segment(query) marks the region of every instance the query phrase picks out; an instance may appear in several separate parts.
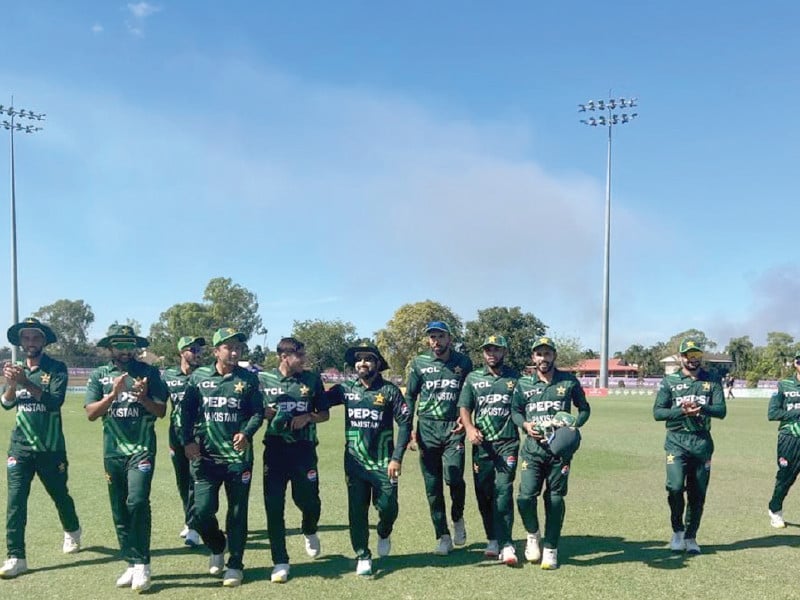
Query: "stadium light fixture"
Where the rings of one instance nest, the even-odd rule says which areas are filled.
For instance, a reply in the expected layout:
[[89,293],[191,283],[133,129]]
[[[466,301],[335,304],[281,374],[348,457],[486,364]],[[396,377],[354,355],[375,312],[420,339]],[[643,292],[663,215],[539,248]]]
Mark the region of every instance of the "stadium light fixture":
[[[0,114],[4,114],[10,117],[0,122],[0,126],[10,132],[10,151],[11,197],[10,208],[11,230],[11,258],[12,300],[12,324],[19,323],[18,282],[17,259],[16,214],[15,181],[15,160],[14,137],[15,132],[29,134],[35,133],[42,130],[42,127],[25,121],[42,121],[46,118],[44,113],[36,113],[31,110],[22,109],[18,110],[13,107],[14,101],[12,96],[10,106],[0,105]],[[17,361],[17,345],[11,345],[12,361]],[[14,121],[22,119],[22,123]]]
[[602,319],[600,363],[600,387],[608,388],[609,331],[610,260],[611,201],[611,166],[612,130],[615,125],[627,124],[637,117],[639,113],[618,113],[612,112],[618,108],[623,109],[637,107],[637,99],[610,98],[606,100],[591,100],[583,104],[578,104],[578,112],[602,112],[606,114],[579,120],[583,124],[594,127],[607,127],[607,159],[604,246],[604,273]]

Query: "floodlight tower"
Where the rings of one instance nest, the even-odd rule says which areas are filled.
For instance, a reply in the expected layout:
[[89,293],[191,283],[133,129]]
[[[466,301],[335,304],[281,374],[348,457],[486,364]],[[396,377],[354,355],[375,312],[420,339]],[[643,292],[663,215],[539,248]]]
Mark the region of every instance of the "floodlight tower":
[[[605,208],[604,259],[604,276],[602,318],[600,372],[600,387],[608,388],[609,334],[609,306],[610,272],[611,187],[611,165],[612,131],[614,126],[629,123],[639,115],[635,112],[631,113],[626,112],[616,113],[617,109],[623,110],[632,109],[637,106],[637,98],[627,99],[623,98],[615,99],[611,98],[607,100],[591,100],[583,104],[578,105],[578,112],[591,112],[593,115],[579,121],[583,124],[594,127],[607,127],[608,134],[607,143],[606,197]],[[594,113],[601,113],[595,118]]]
[[[14,136],[15,132],[30,134],[43,130],[39,123],[45,120],[45,114],[23,109],[16,109],[13,105],[14,101],[12,95],[10,107],[0,104],[0,119],[4,116],[9,117],[0,122],[0,126],[10,132],[10,152],[11,194],[10,210],[11,228],[11,263],[12,295],[12,324],[19,323],[18,294],[16,219],[15,176],[15,163]],[[12,362],[17,360],[17,346],[12,344]]]

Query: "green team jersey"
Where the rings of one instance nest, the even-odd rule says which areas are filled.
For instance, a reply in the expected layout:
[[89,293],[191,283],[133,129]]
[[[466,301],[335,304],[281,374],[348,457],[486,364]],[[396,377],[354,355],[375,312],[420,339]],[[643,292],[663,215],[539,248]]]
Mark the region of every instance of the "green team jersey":
[[[663,378],[656,396],[653,411],[655,421],[665,421],[667,431],[686,432],[710,431],[711,427],[710,421],[711,417],[723,419],[726,414],[726,407],[723,390],[719,383],[710,380],[707,372],[699,369],[697,379],[685,374],[680,370]],[[682,414],[683,403],[697,403],[700,407],[700,415],[692,417]]]
[[797,375],[780,381],[779,380],[777,392],[773,393],[770,399],[768,409],[768,421],[780,421],[779,432],[797,437],[800,437],[800,382]]
[[[547,421],[556,413],[560,411],[571,413],[572,405],[579,411],[575,422],[578,427],[582,426],[590,417],[590,407],[586,399],[585,393],[580,383],[575,376],[570,373],[554,369],[552,379],[550,383],[540,379],[537,373],[519,378],[512,397],[512,420],[518,427],[522,428],[524,422],[538,423]],[[524,446],[530,451],[539,451],[540,446],[532,436],[525,435]]]
[[217,371],[216,364],[197,368],[190,376],[180,408],[182,423],[181,433],[184,445],[195,441],[199,444],[203,456],[217,463],[230,464],[253,463],[252,442],[243,452],[233,448],[233,438],[236,433],[244,433],[250,442],[263,421],[263,399],[259,389],[258,379],[255,374],[237,365],[230,374],[222,375]]
[[473,414],[473,424],[480,430],[485,440],[492,441],[518,439],[519,435],[517,427],[513,422],[511,416],[511,401],[518,377],[518,372],[504,364],[499,375],[495,375],[485,366],[468,374],[461,391],[458,403],[459,408],[465,408]]
[[[335,387],[345,408],[345,424],[346,452],[368,470],[385,472],[391,460],[402,461],[411,434],[412,410],[398,387],[378,374],[369,387],[365,387],[361,380],[347,381]],[[394,429],[393,420],[398,426],[397,445],[394,441]]]
[[457,405],[460,391],[465,379],[473,367],[471,360],[464,354],[451,350],[449,360],[443,361],[437,358],[430,352],[418,355],[410,362],[407,380],[406,398],[409,405],[416,406],[418,418],[447,421],[455,421],[458,416]]
[[[157,368],[137,360],[132,360],[127,366],[128,377],[126,381],[125,389],[114,399],[107,412],[102,416],[104,445],[104,458],[130,456],[144,452],[156,453],[156,439],[154,425],[157,417],[145,409],[143,405],[136,400],[132,390],[135,378],[148,377],[148,397],[155,402],[166,404],[168,391]],[[85,405],[98,401],[111,392],[114,380],[124,372],[112,363],[96,368],[88,379],[85,400]]]
[[[11,434],[10,450],[42,452],[65,451],[65,444],[62,427],[61,407],[64,403],[68,380],[68,372],[65,364],[42,353],[39,365],[30,370],[24,362],[17,363],[23,366],[26,377],[43,391],[38,401],[23,386],[17,386],[13,403],[9,405],[2,403],[3,408],[8,409],[16,407],[16,422]],[[6,390],[5,384],[0,393]]]
[[314,372],[306,371],[285,377],[277,367],[260,373],[258,377],[264,396],[265,406],[275,409],[277,413],[270,421],[265,431],[264,444],[271,438],[280,439],[287,443],[303,441],[318,443],[316,424],[311,422],[301,429],[292,430],[290,424],[293,417],[308,413],[328,411],[328,404],[325,398],[324,389],[320,375]]
[[183,372],[179,366],[166,368],[163,374],[163,379],[168,389],[171,406],[170,418],[170,426],[177,436],[180,441],[181,437],[181,403],[183,399],[190,375]]

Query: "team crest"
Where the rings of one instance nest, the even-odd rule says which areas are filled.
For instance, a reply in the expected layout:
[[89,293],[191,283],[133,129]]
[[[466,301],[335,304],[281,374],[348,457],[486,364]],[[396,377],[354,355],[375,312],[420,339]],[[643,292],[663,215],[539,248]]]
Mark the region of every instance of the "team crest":
[[149,459],[145,459],[140,461],[136,468],[143,473],[150,473],[152,470],[152,464]]
[[671,465],[669,464],[674,464],[674,459],[675,459],[674,455],[670,453],[671,454],[667,454],[666,459],[666,464]]
[[473,466],[473,472],[477,474],[480,470],[479,464],[478,463],[474,463]]
[[64,473],[66,472],[66,464],[63,462],[62,462],[58,464],[58,471],[63,474]]
[[384,406],[385,402],[385,399],[382,393],[379,392],[375,397],[373,404],[375,406]]
[[710,382],[704,382],[702,387],[703,391],[708,391],[711,389],[711,385]]
[[515,387],[515,382],[512,380],[511,380],[506,383],[507,388],[509,391],[513,391]]
[[505,461],[508,467],[513,469],[516,466],[517,460],[516,456],[511,455],[507,457],[506,457]]
[[312,482],[317,481],[318,475],[317,476],[317,471],[313,469],[312,469],[308,471],[306,476],[308,480]]
[[778,460],[778,464],[780,468],[784,468],[788,467],[789,463],[787,459],[786,458],[781,456]]
[[42,384],[47,385],[49,384],[51,379],[51,375],[48,373],[43,373],[41,376],[40,380]]
[[529,463],[525,460],[523,460],[520,464],[521,471],[522,470],[527,470]]
[[239,394],[243,393],[246,387],[245,383],[240,381],[235,384],[234,389],[235,393],[239,393]]
[[565,395],[566,391],[566,387],[562,385],[558,385],[556,389],[557,395],[561,396]]
[[14,468],[17,464],[17,460],[16,458],[12,456],[8,456],[7,461],[7,468]]
[[304,384],[300,386],[300,393],[302,397],[306,397],[310,395],[310,388]]
[[562,466],[561,470],[561,474],[564,475],[568,475],[570,470],[570,465],[568,464],[566,464]]
[[110,485],[112,482],[112,477],[110,473],[106,472],[105,475],[106,482]]
[[249,484],[251,480],[251,471],[248,470],[243,472],[241,478],[241,482],[244,484]]

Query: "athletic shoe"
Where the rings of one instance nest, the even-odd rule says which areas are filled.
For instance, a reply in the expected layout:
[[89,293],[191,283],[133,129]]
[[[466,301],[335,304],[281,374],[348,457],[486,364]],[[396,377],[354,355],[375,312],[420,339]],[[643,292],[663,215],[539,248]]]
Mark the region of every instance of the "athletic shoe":
[[539,532],[529,533],[528,532],[525,550],[525,557],[528,562],[535,563],[541,560],[542,555],[540,543],[541,541],[541,537]]
[[116,581],[116,587],[120,588],[131,587],[133,580],[134,570],[134,566],[129,566],[123,573]]
[[209,561],[209,574],[216,576],[222,574],[224,566],[224,553],[218,554],[211,554]]
[[201,544],[201,540],[198,532],[192,529],[189,529],[184,537],[184,545],[191,547],[197,546]]
[[379,557],[385,557],[389,555],[391,551],[391,537],[383,538],[379,536],[378,538],[377,551]]
[[500,552],[499,545],[497,540],[488,540],[487,544],[484,551],[484,556],[487,558],[498,558]]
[[701,550],[699,546],[694,538],[688,539],[688,538],[684,540],[685,542],[686,551],[688,554],[697,555],[701,554]]
[[28,571],[26,559],[22,558],[8,558],[0,569],[0,578],[13,578]]
[[271,575],[271,583],[283,583],[287,582],[290,570],[290,565],[285,563],[281,563],[274,566]]
[[372,560],[368,558],[366,559],[358,559],[357,563],[356,572],[357,576],[370,576],[373,574],[372,569]]
[[559,568],[557,554],[558,553],[557,549],[551,548],[544,548],[542,557],[541,568],[545,570],[552,570]]
[[305,550],[308,556],[312,558],[315,558],[319,556],[321,552],[321,544],[318,535],[316,534],[304,535],[305,545]]
[[783,510],[775,512],[769,511],[768,512],[770,519],[770,523],[773,528],[786,528],[786,523],[783,517]]
[[506,544],[499,555],[499,560],[505,564],[511,566],[516,565],[518,561],[516,554],[515,547],[511,544]]
[[684,531],[677,531],[673,533],[670,543],[670,550],[674,552],[682,552],[686,550],[686,546],[684,538]]
[[457,521],[453,521],[453,544],[456,546],[462,546],[466,544],[467,535],[466,530],[465,523],[463,517]]
[[185,538],[189,531],[189,529],[188,525],[185,524],[179,534],[180,539],[181,538]]
[[151,586],[151,571],[149,565],[139,564],[133,566],[133,573],[131,586],[133,591],[140,592],[147,591]]
[[450,535],[446,534],[440,537],[435,548],[433,553],[436,555],[448,555],[453,549],[453,543]]
[[64,554],[70,554],[79,552],[81,548],[81,528],[71,532],[65,532],[64,535],[63,545],[62,549]]
[[240,569],[227,568],[225,572],[223,582],[223,586],[228,587],[237,587],[242,584],[243,576],[243,571]]

